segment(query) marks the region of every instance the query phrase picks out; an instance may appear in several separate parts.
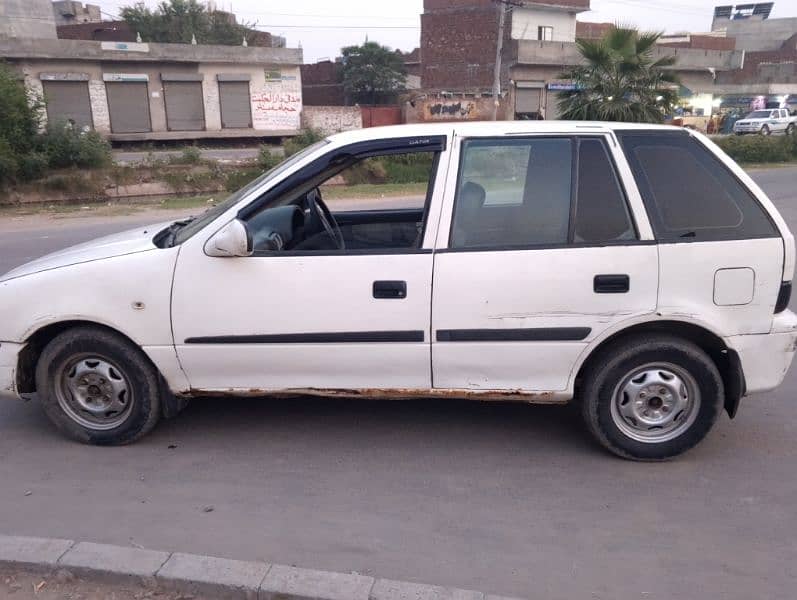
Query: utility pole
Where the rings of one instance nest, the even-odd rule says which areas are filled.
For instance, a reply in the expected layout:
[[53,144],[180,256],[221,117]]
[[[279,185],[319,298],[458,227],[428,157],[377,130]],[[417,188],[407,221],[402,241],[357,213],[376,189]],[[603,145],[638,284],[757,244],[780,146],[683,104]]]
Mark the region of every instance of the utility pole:
[[492,115],[492,121],[498,121],[498,111],[500,103],[501,89],[501,81],[502,59],[503,48],[505,32],[507,7],[504,0],[497,0],[499,12],[499,19],[497,45],[496,57],[494,71],[493,98],[494,103]]
[[498,109],[500,104],[502,59],[506,22],[506,15],[512,6],[523,6],[523,0],[493,0],[499,6],[499,17],[498,34],[494,76],[493,95],[494,105],[492,115],[492,120],[497,121]]

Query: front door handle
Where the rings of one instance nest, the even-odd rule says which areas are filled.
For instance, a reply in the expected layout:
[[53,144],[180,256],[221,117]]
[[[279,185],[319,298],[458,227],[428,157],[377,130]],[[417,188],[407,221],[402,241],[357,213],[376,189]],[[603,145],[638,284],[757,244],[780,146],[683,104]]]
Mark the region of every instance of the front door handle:
[[594,279],[594,292],[598,294],[624,294],[630,292],[630,277],[627,275],[613,275],[608,274],[604,275],[596,275]]
[[407,297],[407,285],[405,281],[375,281],[373,285],[373,297],[376,299],[403,299]]

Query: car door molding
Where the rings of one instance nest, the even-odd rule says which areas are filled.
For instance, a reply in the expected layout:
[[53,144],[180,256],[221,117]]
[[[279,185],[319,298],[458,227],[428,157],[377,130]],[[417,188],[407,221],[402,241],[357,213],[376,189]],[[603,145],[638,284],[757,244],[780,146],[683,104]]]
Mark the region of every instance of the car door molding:
[[248,335],[235,335],[186,338],[185,344],[192,345],[249,345],[272,344],[336,344],[359,343],[425,343],[425,333],[421,330],[409,330],[407,331],[371,331],[349,332],[321,332],[286,334]]
[[562,327],[560,328],[532,328],[510,329],[460,329],[438,330],[436,334],[436,340],[443,343],[452,342],[533,342],[584,341],[593,330],[588,327]]

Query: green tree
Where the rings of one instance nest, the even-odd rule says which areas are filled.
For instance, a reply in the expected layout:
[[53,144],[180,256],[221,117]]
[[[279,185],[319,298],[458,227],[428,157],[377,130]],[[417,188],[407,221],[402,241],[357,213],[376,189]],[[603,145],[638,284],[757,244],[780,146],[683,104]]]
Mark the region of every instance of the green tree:
[[0,139],[4,140],[13,151],[18,154],[23,154],[31,150],[40,127],[40,119],[42,107],[41,99],[29,95],[23,83],[19,78],[18,74],[5,64],[0,62],[0,116]]
[[160,3],[156,9],[151,10],[142,2],[121,9],[121,15],[133,31],[139,33],[145,42],[166,43],[191,43],[194,37],[198,44],[241,45],[244,39],[249,43],[253,42],[255,34],[252,25],[235,23],[230,17],[229,13],[208,10],[207,6],[194,0],[168,0]]
[[401,55],[375,42],[366,41],[363,45],[346,47],[342,49],[343,64],[342,71],[344,89],[354,101],[375,104],[382,102],[392,101],[396,95],[405,89],[406,83],[406,69]]
[[660,37],[661,33],[641,33],[636,30],[617,26],[613,28],[600,40],[577,40],[578,49],[583,58],[583,64],[575,67],[562,74],[563,78],[571,79],[576,85],[577,89],[559,94],[559,109],[562,120],[590,120],[659,123],[663,121],[665,114],[671,112],[678,100],[677,86],[680,80],[670,68],[676,64],[676,58],[672,56],[655,59],[654,54],[655,45]]

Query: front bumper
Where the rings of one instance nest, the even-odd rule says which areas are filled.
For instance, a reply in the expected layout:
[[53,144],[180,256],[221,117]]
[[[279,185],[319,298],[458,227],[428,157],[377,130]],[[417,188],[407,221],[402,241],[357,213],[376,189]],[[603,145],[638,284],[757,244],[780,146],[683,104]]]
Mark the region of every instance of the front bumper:
[[726,339],[726,343],[738,353],[745,379],[747,395],[774,390],[781,385],[793,361],[797,347],[797,315],[790,311],[785,311],[775,316],[772,330],[769,334],[733,336]]
[[9,395],[19,397],[17,388],[16,375],[18,360],[18,356],[24,345],[7,342],[0,342],[0,397]]

